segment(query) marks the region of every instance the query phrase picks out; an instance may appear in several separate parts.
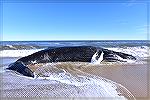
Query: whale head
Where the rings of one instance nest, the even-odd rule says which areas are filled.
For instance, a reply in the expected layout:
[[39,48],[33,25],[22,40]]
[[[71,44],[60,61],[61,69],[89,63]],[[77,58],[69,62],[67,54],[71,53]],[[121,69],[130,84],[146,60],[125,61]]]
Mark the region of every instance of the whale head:
[[21,74],[22,74],[29,77],[33,77],[34,79],[34,75],[33,72],[20,61],[16,61],[16,62],[9,65],[7,69],[6,67],[6,69],[15,71],[20,73]]

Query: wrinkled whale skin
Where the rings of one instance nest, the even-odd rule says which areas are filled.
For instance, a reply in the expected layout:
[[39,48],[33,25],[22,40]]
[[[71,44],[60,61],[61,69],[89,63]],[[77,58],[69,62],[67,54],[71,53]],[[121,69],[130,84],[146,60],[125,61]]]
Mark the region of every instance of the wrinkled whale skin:
[[77,46],[75,47],[64,47],[54,48],[52,49],[50,48],[43,50],[37,52],[32,54],[25,57],[23,57],[19,59],[15,62],[9,65],[7,69],[16,71],[24,75],[24,76],[33,77],[34,77],[34,75],[32,71],[26,66],[30,64],[43,63],[61,62],[68,62],[66,61],[77,62],[91,62],[92,56],[97,52],[98,54],[96,58],[97,59],[99,58],[102,52],[104,53],[103,58],[104,61],[114,62],[115,61],[123,61],[117,58],[117,56],[119,56],[124,59],[136,60],[136,58],[134,56],[127,54],[106,49],[94,47],[92,46]]
[[91,58],[96,51],[97,51],[96,47],[84,46],[81,46],[77,47],[63,47],[51,49],[40,50],[42,51],[37,52],[25,57],[23,57],[17,60],[17,61],[21,61],[25,63],[23,64],[29,64],[33,62],[31,61],[36,61],[38,63],[56,62],[63,62],[70,61],[74,62],[79,61],[86,62],[90,62]]

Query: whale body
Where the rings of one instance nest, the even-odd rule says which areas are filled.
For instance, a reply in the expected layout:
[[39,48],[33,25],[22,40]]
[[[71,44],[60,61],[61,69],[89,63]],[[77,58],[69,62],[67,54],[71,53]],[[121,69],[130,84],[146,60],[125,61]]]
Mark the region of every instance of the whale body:
[[102,48],[90,46],[77,46],[73,47],[64,47],[52,48],[48,48],[44,50],[42,50],[32,54],[25,57],[23,57],[19,59],[15,62],[9,65],[7,69],[10,70],[16,71],[25,76],[32,77],[34,77],[33,71],[31,71],[29,67],[26,67],[31,64],[45,63],[62,62],[68,62],[66,61],[75,62],[92,62],[93,60],[93,59],[100,62],[102,61],[115,62],[117,61],[122,62],[126,62],[128,60],[136,60],[136,58],[134,56],[127,54],[119,52],[117,52],[110,50]]

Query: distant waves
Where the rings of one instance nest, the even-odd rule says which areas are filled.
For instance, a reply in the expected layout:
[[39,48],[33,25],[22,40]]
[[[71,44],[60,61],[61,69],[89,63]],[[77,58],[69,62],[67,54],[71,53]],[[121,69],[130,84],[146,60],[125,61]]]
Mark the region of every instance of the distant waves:
[[46,48],[44,46],[32,45],[2,45],[4,46],[0,45],[0,50],[24,50],[37,49]]
[[19,50],[26,49],[24,50],[35,49],[41,49],[51,47],[51,48],[56,47],[75,46],[92,46],[106,48],[118,48],[135,47],[140,47],[145,46],[149,47],[150,46],[150,42],[146,40],[108,40],[94,41],[90,40],[92,41],[1,41],[0,44],[0,50]]

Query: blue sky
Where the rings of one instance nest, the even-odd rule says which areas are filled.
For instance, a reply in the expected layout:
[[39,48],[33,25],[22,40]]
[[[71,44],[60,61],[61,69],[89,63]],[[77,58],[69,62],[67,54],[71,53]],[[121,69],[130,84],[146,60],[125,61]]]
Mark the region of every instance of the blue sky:
[[3,3],[3,41],[38,40],[146,40],[147,38],[146,28],[147,22],[147,11],[146,4],[142,3],[129,4],[127,3]]

